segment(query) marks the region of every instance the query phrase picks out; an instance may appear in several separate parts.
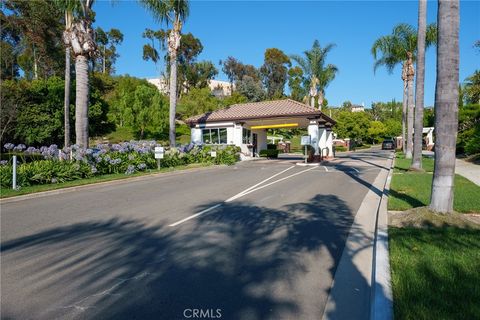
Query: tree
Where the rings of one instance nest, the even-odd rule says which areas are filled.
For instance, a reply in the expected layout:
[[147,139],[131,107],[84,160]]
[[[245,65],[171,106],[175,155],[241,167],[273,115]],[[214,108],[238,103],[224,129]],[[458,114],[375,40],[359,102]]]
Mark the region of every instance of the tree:
[[220,63],[223,67],[222,66],[222,71],[226,74],[229,80],[232,85],[237,82],[242,80],[244,76],[248,76],[252,78],[256,81],[259,81],[261,77],[259,71],[252,65],[246,65],[242,63],[233,57],[229,56],[225,61],[220,61]]
[[290,91],[290,95],[291,99],[301,102],[302,102],[304,98],[307,94],[307,90],[305,90],[305,87],[301,84],[303,84],[305,80],[303,76],[303,72],[301,68],[297,66],[293,67],[288,70],[288,83]]
[[315,107],[315,98],[318,94],[318,105],[321,109],[325,95],[325,90],[331,81],[333,81],[339,69],[333,64],[326,64],[326,60],[328,53],[336,46],[333,44],[329,44],[322,48],[318,40],[315,40],[311,49],[304,52],[305,58],[299,55],[292,55],[291,59],[297,63],[303,72],[309,85],[309,91],[311,99],[310,106]]
[[96,29],[96,40],[99,47],[100,54],[99,58],[102,64],[95,64],[96,66],[95,70],[104,73],[112,74],[114,71],[114,65],[119,55],[117,52],[116,47],[123,42],[123,33],[118,29],[113,28],[106,32],[102,28],[98,27]]
[[241,81],[237,81],[236,88],[237,91],[244,96],[251,102],[258,102],[266,99],[266,93],[264,89],[260,80],[256,80],[248,75],[244,75]]
[[371,121],[367,132],[369,137],[372,141],[374,144],[380,140],[380,138],[384,136],[387,131],[386,127],[382,122],[378,121]]
[[155,19],[161,23],[166,22],[167,26],[172,23],[172,28],[168,34],[168,49],[170,61],[170,90],[169,131],[169,137],[170,145],[174,148],[176,139],[175,134],[175,118],[177,99],[177,61],[178,49],[180,45],[182,26],[189,14],[189,5],[187,0],[141,0],[140,2],[145,8],[151,12]]
[[414,170],[421,170],[422,166],[423,127],[424,99],[425,60],[426,17],[427,7],[427,0],[419,0],[418,25],[417,48],[417,54],[416,73],[417,75],[415,93],[415,109],[414,128],[415,132],[413,144],[413,158],[411,168]]
[[438,14],[437,18],[438,28],[437,69],[437,74],[435,96],[435,127],[436,133],[435,156],[435,163],[433,176],[430,209],[436,212],[440,212],[445,213],[453,211],[455,166],[455,151],[458,123],[458,92],[459,70],[459,0],[439,0],[438,5]]
[[187,66],[185,72],[185,83],[187,91],[189,91],[193,88],[206,88],[208,85],[210,80],[214,78],[218,74],[218,70],[215,68],[214,64],[210,61],[199,61],[201,62],[196,62],[191,65]]
[[[405,134],[407,123],[407,107],[410,111],[410,119],[413,119],[413,89],[414,69],[413,64],[416,59],[418,35],[414,27],[407,24],[397,24],[390,35],[383,36],[376,40],[373,45],[371,51],[375,60],[374,67],[374,73],[381,66],[385,66],[389,74],[392,74],[394,69],[397,65],[402,64],[402,79],[404,84],[403,91],[402,139],[403,143],[403,149],[407,156],[411,158],[412,154],[412,147],[413,143],[410,139],[406,139]],[[427,48],[436,43],[436,26],[433,24],[429,24],[426,30],[425,47]],[[410,127],[413,128],[413,121],[410,121]],[[413,137],[412,129],[408,136]]]
[[209,88],[192,88],[189,92],[181,97],[178,108],[178,112],[182,115],[183,118],[187,118],[191,116],[197,115],[216,110],[223,107],[221,101],[214,96],[211,92]]
[[480,104],[480,70],[476,70],[471,76],[467,78],[465,84],[464,89],[465,99],[467,104]]
[[143,140],[146,129],[150,126],[155,126],[155,130],[163,131],[167,124],[161,121],[167,117],[162,116],[164,108],[161,106],[166,106],[166,101],[161,96],[160,92],[154,87],[145,84],[141,84],[135,88],[134,95],[133,104],[131,107],[129,117],[129,124],[134,130],[139,132],[139,138]]
[[89,142],[88,117],[89,93],[88,60],[95,55],[97,48],[94,38],[94,33],[91,24],[91,19],[94,15],[92,8],[94,0],[77,0],[81,10],[77,10],[74,15],[74,19],[70,29],[64,31],[64,41],[72,50],[75,57],[76,91],[75,114],[75,122],[76,144],[87,149]]
[[263,82],[267,90],[267,97],[271,99],[272,98],[279,98],[283,96],[283,92],[287,79],[287,71],[291,64],[290,59],[280,50],[276,48],[268,48],[265,52],[264,59],[264,63],[261,67],[260,70],[263,80]]
[[356,140],[360,140],[368,138],[368,128],[369,130],[371,120],[369,115],[364,112],[359,112],[353,113],[349,111],[339,111],[335,118],[337,122],[335,130],[339,137],[344,138],[350,138]]

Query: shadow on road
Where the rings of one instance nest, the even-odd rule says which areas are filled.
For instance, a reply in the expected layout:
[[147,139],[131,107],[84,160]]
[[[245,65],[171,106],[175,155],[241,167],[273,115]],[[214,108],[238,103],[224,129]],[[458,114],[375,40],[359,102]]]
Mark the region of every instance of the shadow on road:
[[[186,226],[147,225],[133,221],[111,220],[77,224],[49,230],[30,236],[2,243],[2,282],[9,282],[2,290],[2,309],[5,315],[13,319],[26,318],[46,319],[59,318],[117,319],[184,319],[184,309],[200,308],[213,313],[219,308],[223,319],[282,319],[321,318],[331,282],[341,256],[354,216],[343,201],[332,195],[318,195],[308,202],[295,204],[276,210],[239,202],[225,204],[217,210],[188,222]],[[359,273],[351,262],[356,252],[347,252],[354,278]],[[326,261],[316,260],[321,249],[328,254]],[[326,275],[319,272],[321,264],[328,264]],[[318,284],[325,276],[329,279],[323,288]],[[360,239],[364,236],[360,230],[354,230],[354,235]],[[198,211],[214,205],[206,202]],[[15,301],[24,301],[21,306]]]

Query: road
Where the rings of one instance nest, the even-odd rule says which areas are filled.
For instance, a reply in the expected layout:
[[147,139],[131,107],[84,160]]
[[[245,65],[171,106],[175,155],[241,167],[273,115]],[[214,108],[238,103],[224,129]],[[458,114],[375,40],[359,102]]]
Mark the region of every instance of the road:
[[230,167],[218,167],[163,176],[148,177],[143,180],[89,188],[57,195],[1,204],[1,310],[3,319],[186,319],[198,315],[227,319],[318,319],[322,316],[335,271],[354,217],[372,183],[386,163],[389,152],[374,150],[342,155],[324,166],[300,167],[287,160],[242,162]]

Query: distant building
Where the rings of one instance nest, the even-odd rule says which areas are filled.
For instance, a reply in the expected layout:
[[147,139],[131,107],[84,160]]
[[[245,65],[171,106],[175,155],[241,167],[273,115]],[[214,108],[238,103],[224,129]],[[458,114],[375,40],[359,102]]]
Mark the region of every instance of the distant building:
[[[212,92],[212,94],[218,97],[223,97],[232,95],[232,85],[227,81],[215,80],[213,79],[209,81],[209,87]],[[163,78],[155,78],[147,79],[148,82],[154,85],[158,88],[161,93],[168,94],[169,92],[169,88],[166,79],[162,77]]]
[[364,112],[365,110],[364,103],[361,104],[363,105],[358,105],[352,104],[350,108],[351,110],[351,112]]

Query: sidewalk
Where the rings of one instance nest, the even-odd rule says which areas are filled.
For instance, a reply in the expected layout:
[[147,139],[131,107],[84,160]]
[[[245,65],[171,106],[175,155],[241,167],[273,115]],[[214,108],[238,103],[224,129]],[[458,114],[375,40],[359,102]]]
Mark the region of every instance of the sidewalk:
[[[460,159],[456,159],[455,169],[455,173],[459,174],[473,182],[478,185],[480,185],[480,165],[473,164]],[[424,151],[421,153],[425,156],[430,157],[434,157],[434,152],[428,151]]]
[[478,185],[480,185],[480,165],[473,164],[466,161],[460,159],[456,159],[455,172],[463,176]]

